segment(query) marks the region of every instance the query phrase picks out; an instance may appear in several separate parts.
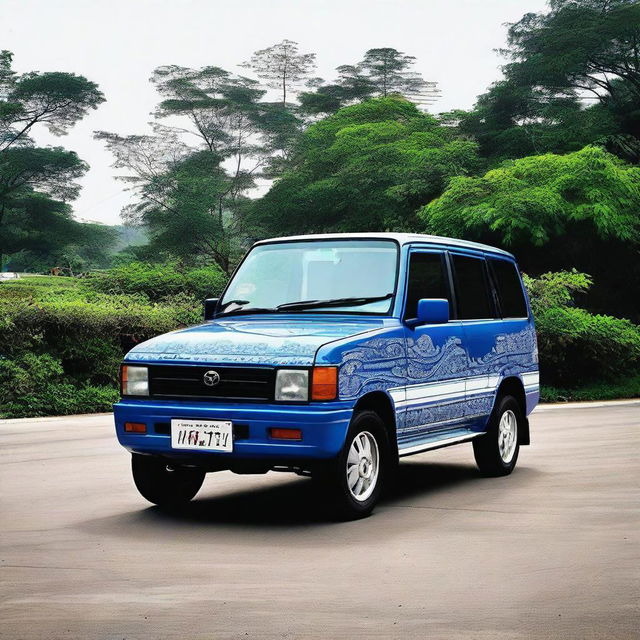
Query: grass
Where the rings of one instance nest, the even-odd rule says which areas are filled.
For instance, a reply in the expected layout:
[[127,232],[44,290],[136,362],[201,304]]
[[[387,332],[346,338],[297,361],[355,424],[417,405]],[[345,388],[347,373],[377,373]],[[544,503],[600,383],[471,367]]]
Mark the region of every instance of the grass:
[[623,399],[640,398],[640,374],[620,381],[597,383],[577,389],[563,389],[545,386],[541,387],[541,402],[549,402],[590,401]]

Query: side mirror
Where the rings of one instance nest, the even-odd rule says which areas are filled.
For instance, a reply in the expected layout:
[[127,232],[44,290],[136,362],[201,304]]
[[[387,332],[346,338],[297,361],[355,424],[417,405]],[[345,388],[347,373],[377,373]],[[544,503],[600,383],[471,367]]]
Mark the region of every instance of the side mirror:
[[411,326],[416,326],[426,324],[443,324],[449,322],[450,317],[449,312],[449,302],[445,299],[419,299],[417,307],[417,314],[416,318],[408,319],[407,324]]
[[210,298],[204,300],[204,320],[210,320],[214,319],[216,314],[216,309],[220,298]]

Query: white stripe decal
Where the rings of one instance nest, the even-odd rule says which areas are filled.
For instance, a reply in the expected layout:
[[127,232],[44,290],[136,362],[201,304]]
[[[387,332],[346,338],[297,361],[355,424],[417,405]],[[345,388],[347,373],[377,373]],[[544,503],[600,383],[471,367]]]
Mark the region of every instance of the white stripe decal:
[[465,378],[460,379],[444,381],[427,385],[417,385],[406,388],[406,401],[425,398],[445,396],[458,393],[464,393],[465,389]]
[[525,386],[535,384],[539,384],[539,372],[538,371],[534,372],[530,372],[521,374],[522,379]]
[[[489,374],[469,377],[464,377],[433,382],[416,384],[403,388],[395,388],[389,389],[389,393],[397,407],[411,407],[433,403],[441,403],[445,401],[461,401],[468,397],[478,397],[495,392],[501,378],[499,374]],[[526,392],[539,390],[539,372],[528,372],[521,374]]]

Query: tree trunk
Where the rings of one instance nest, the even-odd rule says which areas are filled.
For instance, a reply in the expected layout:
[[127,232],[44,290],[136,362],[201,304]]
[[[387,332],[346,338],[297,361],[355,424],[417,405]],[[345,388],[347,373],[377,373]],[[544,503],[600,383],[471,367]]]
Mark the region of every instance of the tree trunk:
[[283,107],[287,108],[286,107],[286,70],[283,75]]

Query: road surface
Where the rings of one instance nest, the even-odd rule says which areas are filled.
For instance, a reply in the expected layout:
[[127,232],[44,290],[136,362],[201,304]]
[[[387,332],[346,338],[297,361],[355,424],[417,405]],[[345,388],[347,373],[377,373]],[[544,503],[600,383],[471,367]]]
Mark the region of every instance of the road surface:
[[398,487],[367,520],[348,523],[329,523],[318,509],[309,480],[284,474],[239,477],[227,472],[209,475],[197,498],[183,515],[166,515],[143,501],[131,483],[128,454],[116,444],[109,415],[0,422],[0,545],[0,637],[7,640],[75,638],[81,639],[372,638],[487,638],[628,639],[640,637],[640,403],[542,408],[532,416],[532,446],[523,448],[516,471],[508,478],[484,479],[477,474],[469,444],[404,459]]

